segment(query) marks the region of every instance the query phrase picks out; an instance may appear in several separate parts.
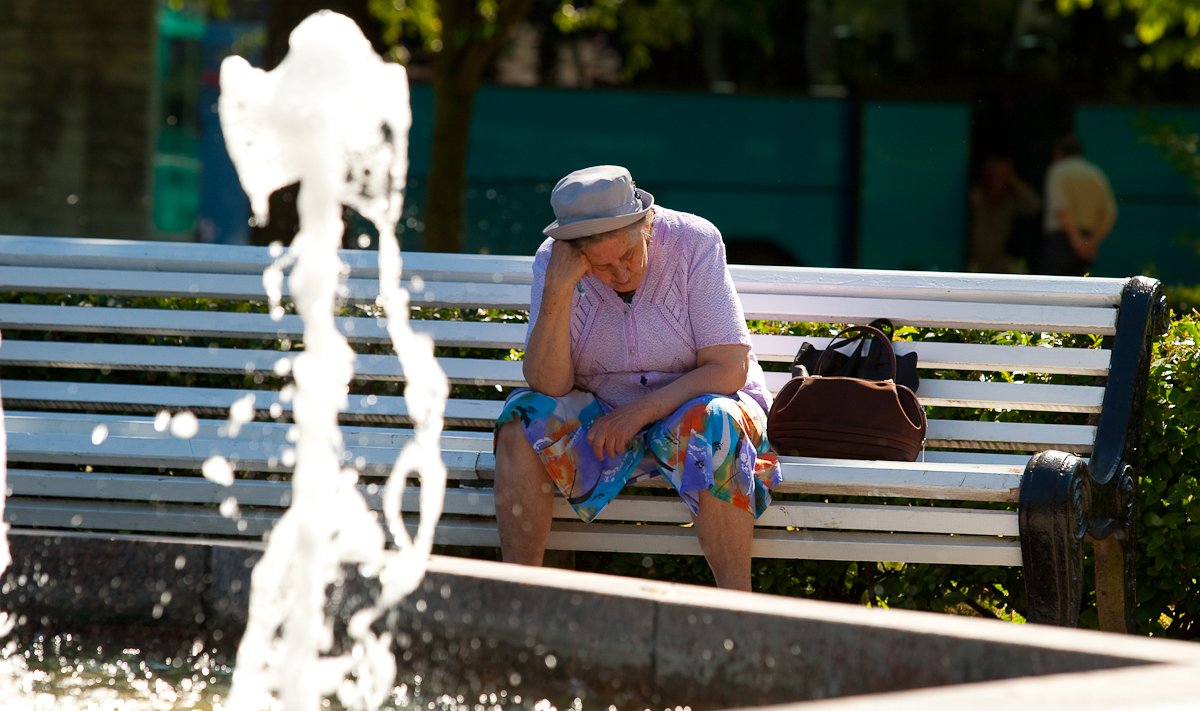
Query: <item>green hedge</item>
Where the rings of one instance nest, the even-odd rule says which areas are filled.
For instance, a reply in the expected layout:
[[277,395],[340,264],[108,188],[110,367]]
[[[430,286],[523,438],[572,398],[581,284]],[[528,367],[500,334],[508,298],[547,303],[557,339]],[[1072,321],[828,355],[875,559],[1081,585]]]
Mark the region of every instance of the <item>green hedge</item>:
[[[1140,515],[1136,533],[1137,559],[1137,620],[1141,633],[1183,639],[1200,637],[1200,585],[1200,493],[1200,333],[1200,315],[1194,313],[1173,321],[1169,331],[1155,346],[1141,437]],[[859,604],[989,616],[1020,621],[1025,607],[1023,575],[1020,568],[841,562],[759,560],[754,562],[754,588],[761,592]],[[580,554],[577,567],[683,582],[711,584],[711,575],[700,557]],[[1093,600],[1086,600],[1080,625],[1094,628],[1097,624]],[[910,334],[925,339],[949,340],[957,336],[952,332]],[[990,340],[1012,342],[1026,338],[1023,334],[990,334]]]
[[1136,532],[1138,573],[1138,621],[1141,632],[1186,640],[1200,637],[1200,537],[1200,345],[1200,314],[1194,313],[1174,321],[1166,337],[1156,345],[1143,421],[1140,481],[1140,513]]

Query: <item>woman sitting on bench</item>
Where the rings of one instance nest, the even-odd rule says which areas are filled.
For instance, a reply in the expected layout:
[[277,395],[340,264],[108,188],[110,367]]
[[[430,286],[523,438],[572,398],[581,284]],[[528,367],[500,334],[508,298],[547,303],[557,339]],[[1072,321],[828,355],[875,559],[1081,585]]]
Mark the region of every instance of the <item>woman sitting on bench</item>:
[[719,587],[749,590],[753,522],[769,505],[771,488],[781,480],[780,467],[765,438],[770,399],[761,369],[750,349],[750,337],[728,268],[720,232],[706,219],[654,205],[653,195],[636,187],[627,169],[616,166],[597,166],[573,172],[558,182],[550,198],[556,219],[544,231],[548,237],[535,255],[530,318],[523,368],[530,389],[519,389],[510,395],[497,422],[495,492],[502,556],[505,561],[540,566],[551,527],[554,484],[583,521],[590,521],[632,480],[658,474],[671,484],[691,510],[701,547]]

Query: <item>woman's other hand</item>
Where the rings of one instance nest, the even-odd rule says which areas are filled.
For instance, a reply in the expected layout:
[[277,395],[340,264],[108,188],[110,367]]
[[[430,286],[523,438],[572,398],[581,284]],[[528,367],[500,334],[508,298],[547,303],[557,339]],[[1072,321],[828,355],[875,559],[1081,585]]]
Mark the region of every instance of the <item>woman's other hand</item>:
[[588,441],[598,459],[619,455],[629,449],[634,439],[644,427],[652,422],[654,418],[648,418],[639,402],[634,402],[619,407],[595,420],[588,431]]

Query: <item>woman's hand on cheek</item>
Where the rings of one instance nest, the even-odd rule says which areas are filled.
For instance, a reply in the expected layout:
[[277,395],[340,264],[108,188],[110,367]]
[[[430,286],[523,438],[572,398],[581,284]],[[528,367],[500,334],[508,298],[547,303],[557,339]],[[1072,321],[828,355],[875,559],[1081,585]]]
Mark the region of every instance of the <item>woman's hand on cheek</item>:
[[552,246],[552,251],[546,274],[547,283],[557,289],[574,289],[576,284],[590,271],[590,265],[582,252],[567,241],[558,240]]

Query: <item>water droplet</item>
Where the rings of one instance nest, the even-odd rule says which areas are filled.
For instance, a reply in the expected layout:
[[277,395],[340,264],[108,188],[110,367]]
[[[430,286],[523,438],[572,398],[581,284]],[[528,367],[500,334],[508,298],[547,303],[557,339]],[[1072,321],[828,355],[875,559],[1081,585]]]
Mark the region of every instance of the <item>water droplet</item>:
[[232,484],[234,480],[234,474],[231,465],[223,456],[215,455],[206,460],[202,466],[202,473],[206,479],[223,486],[228,486]]
[[228,497],[221,502],[219,509],[221,515],[227,518],[237,518],[240,514],[240,509],[235,497]]
[[91,441],[93,445],[99,445],[106,440],[109,434],[109,431],[106,425],[102,424],[98,424],[93,430],[91,436]]
[[199,422],[195,415],[189,411],[183,411],[175,414],[171,419],[170,424],[170,431],[176,437],[182,439],[190,439],[198,434],[199,428]]

